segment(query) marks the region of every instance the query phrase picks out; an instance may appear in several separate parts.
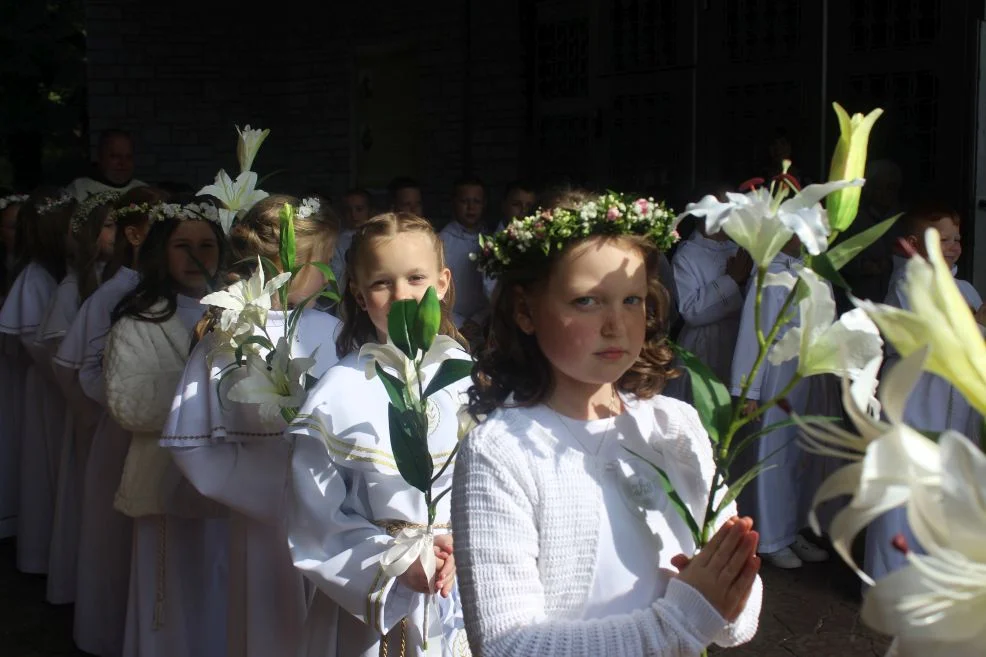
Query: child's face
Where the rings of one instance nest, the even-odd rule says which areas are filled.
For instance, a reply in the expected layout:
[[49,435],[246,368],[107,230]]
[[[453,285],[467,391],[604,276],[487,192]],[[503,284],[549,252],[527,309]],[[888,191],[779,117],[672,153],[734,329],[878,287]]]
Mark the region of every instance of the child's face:
[[363,225],[369,218],[369,205],[367,199],[361,194],[353,194],[343,198],[344,210],[344,216],[347,226],[353,228],[357,228]]
[[557,385],[602,385],[615,382],[637,361],[644,342],[646,327],[647,272],[643,254],[623,241],[594,239],[568,250],[556,264],[544,288],[526,297],[526,309],[518,307],[515,318],[521,330],[534,334],[542,351],[551,365]]
[[421,193],[418,188],[408,187],[396,191],[393,204],[393,210],[396,212],[405,212],[413,214],[419,217],[423,217],[423,206]]
[[535,203],[535,193],[519,189],[514,189],[505,198],[502,206],[503,218],[509,221],[516,218],[523,218],[530,215]]
[[218,268],[219,256],[219,247],[215,233],[205,221],[186,220],[181,222],[168,239],[167,254],[169,274],[176,285],[177,291],[188,296],[201,297],[208,290],[208,279],[214,276]]
[[[939,232],[943,257],[949,267],[954,267],[962,254],[961,235],[961,230],[959,225],[949,218],[945,218],[928,225]],[[909,236],[908,240],[919,254],[927,260],[928,256],[924,239],[924,229],[922,229],[921,234],[916,236]]]
[[435,286],[439,299],[443,299],[448,291],[451,275],[449,268],[439,269],[434,239],[425,233],[410,231],[391,237],[380,237],[373,240],[365,251],[365,257],[358,270],[357,280],[351,284],[358,303],[365,309],[377,331],[379,342],[385,342],[387,338],[387,315],[393,302],[413,298],[419,301],[430,286]]
[[108,260],[112,257],[114,248],[116,233],[116,225],[108,211],[103,221],[102,227],[98,235],[96,245],[100,260]]
[[460,185],[456,190],[454,200],[454,214],[456,221],[469,228],[477,227],[482,219],[484,204],[484,189],[478,185]]
[[0,214],[0,241],[2,241],[8,251],[12,250],[15,244],[16,234],[16,224],[19,205],[11,205],[4,209]]

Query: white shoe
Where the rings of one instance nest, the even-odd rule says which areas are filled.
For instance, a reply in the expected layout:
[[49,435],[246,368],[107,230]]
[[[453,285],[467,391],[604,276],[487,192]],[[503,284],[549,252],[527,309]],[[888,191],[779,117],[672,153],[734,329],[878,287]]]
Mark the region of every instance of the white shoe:
[[770,553],[762,553],[761,557],[773,566],[783,569],[793,569],[800,568],[803,564],[802,560],[797,556],[791,547],[786,547]]
[[811,563],[817,563],[829,560],[829,553],[825,550],[809,541],[799,534],[793,543],[790,547],[794,554],[804,562]]

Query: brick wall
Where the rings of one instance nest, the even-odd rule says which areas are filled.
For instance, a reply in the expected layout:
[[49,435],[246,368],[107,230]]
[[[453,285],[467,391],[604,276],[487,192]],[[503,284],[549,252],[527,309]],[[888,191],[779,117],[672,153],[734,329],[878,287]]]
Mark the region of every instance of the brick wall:
[[488,182],[495,200],[506,182],[524,172],[521,156],[528,118],[522,33],[519,28],[518,1],[472,2],[471,12],[462,0],[404,3],[369,0],[357,3],[305,3],[295,0],[278,3],[276,11],[245,13],[237,3],[182,0],[154,4],[133,0],[88,0],[87,9],[90,126],[93,143],[102,129],[121,126],[134,132],[137,143],[137,176],[148,181],[169,180],[197,186],[209,182],[220,167],[236,171],[234,122],[272,129],[254,168],[261,174],[280,171],[264,188],[297,193],[317,189],[336,196],[353,183],[366,184],[358,170],[361,121],[354,98],[357,70],[367,54],[398,48],[413,79],[415,120],[416,170],[389,172],[415,176],[423,182],[427,213],[440,220],[447,216],[451,182],[468,165]]

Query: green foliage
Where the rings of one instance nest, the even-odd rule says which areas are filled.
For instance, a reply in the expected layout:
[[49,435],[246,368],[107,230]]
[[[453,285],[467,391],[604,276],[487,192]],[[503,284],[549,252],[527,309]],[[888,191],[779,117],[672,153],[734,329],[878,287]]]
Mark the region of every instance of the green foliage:
[[286,202],[279,213],[280,224],[279,256],[283,271],[287,271],[291,272],[295,271],[296,249],[296,244],[294,226],[295,208]]
[[430,285],[417,308],[412,335],[416,347],[425,352],[430,348],[439,330],[441,318],[441,311],[440,302],[437,296],[437,291]]
[[721,438],[726,436],[730,428],[733,414],[732,401],[728,389],[718,378],[695,354],[676,345],[672,345],[675,352],[689,373],[693,396],[693,404],[698,412],[701,421],[713,443],[718,444]]
[[433,394],[459,380],[470,376],[473,368],[473,363],[471,360],[449,359],[441,363],[435,375],[429,383],[424,392],[424,398],[428,398]]
[[878,240],[892,227],[901,215],[898,214],[836,245],[827,252],[828,259],[836,270],[840,270],[861,252]]

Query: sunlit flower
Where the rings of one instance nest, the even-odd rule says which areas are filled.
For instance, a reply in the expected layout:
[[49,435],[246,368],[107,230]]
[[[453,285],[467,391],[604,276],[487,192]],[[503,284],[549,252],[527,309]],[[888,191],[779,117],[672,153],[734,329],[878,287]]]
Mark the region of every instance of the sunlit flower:
[[250,171],[254,160],[263,142],[270,133],[270,129],[251,129],[250,125],[246,125],[242,130],[237,125],[236,127],[239,137],[237,148],[237,156],[242,172]]
[[232,223],[232,219],[245,213],[256,203],[270,195],[266,192],[256,188],[257,180],[257,174],[250,171],[245,171],[239,174],[233,181],[224,170],[220,170],[213,184],[204,187],[197,192],[198,195],[210,195],[221,201],[232,214],[225,213],[221,214],[224,231],[228,232]]
[[367,357],[365,368],[365,373],[368,380],[377,376],[375,366],[378,362],[384,368],[388,368],[396,372],[399,379],[407,385],[410,393],[416,397],[418,390],[418,371],[448,358],[447,351],[451,349],[462,349],[452,337],[437,334],[431,347],[422,357],[420,364],[416,367],[414,360],[410,359],[397,347],[390,341],[383,344],[373,343],[367,343],[360,349],[359,358]]
[[282,409],[298,409],[303,403],[307,394],[304,386],[305,376],[316,363],[315,353],[308,357],[291,358],[289,344],[282,336],[278,341],[270,357],[270,365],[263,356],[256,353],[247,353],[246,358],[246,376],[236,381],[230,388],[227,394],[229,400],[240,403],[256,405],[262,421],[269,424],[278,421],[282,416]]
[[[873,125],[883,112],[880,108],[875,109],[865,116],[857,113],[850,118],[846,111],[837,103],[833,103],[840,127],[840,137],[832,157],[829,175],[829,181],[858,179],[864,175],[866,163],[868,141]],[[861,191],[858,186],[852,186],[832,192],[826,199],[826,207],[831,228],[836,231],[843,231],[851,225],[857,214]]]
[[263,264],[258,256],[256,270],[249,279],[237,281],[225,289],[207,295],[200,300],[202,304],[224,308],[220,320],[220,329],[231,336],[236,336],[252,333],[254,327],[264,328],[268,312],[272,305],[272,297],[282,285],[286,285],[291,276],[290,272],[283,272],[266,282]]

